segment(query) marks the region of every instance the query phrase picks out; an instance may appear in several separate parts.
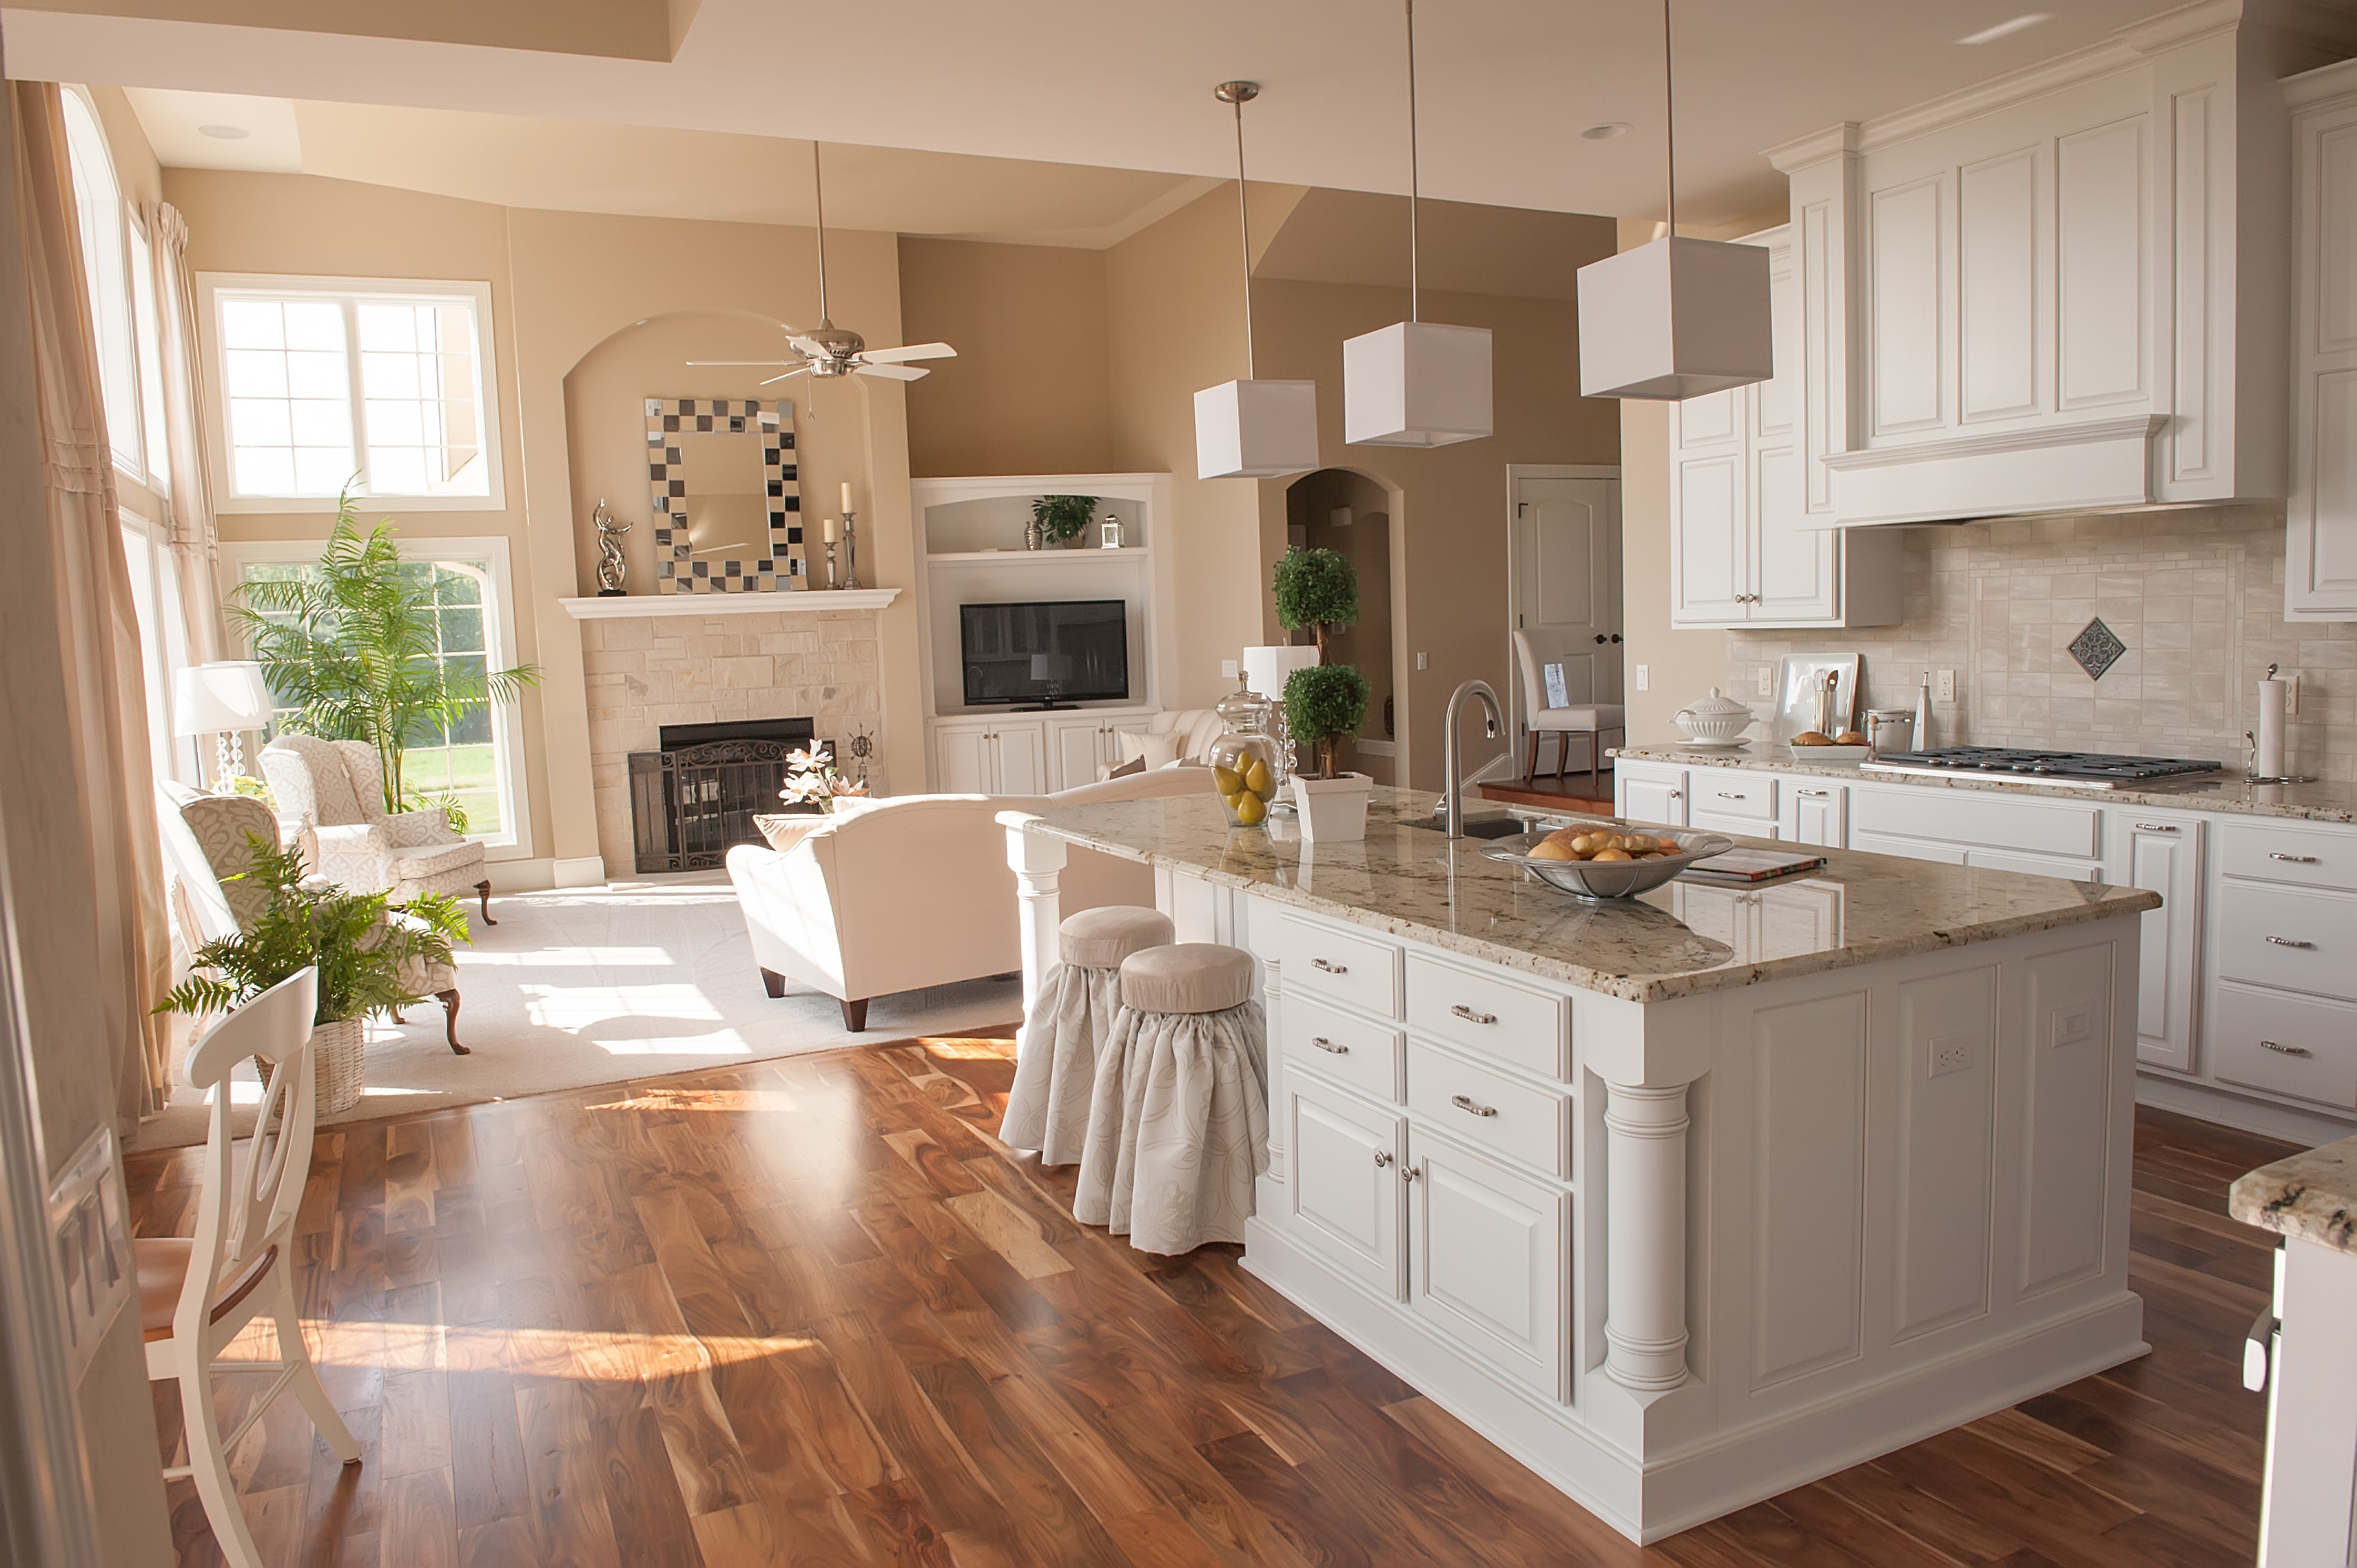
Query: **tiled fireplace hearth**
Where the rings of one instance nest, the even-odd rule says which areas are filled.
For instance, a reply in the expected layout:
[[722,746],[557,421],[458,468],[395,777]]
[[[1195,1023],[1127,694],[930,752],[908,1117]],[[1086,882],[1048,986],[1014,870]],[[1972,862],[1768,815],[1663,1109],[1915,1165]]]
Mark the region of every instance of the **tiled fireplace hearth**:
[[[633,598],[565,601],[581,621],[593,786],[601,854],[609,875],[630,875],[635,861],[628,756],[659,749],[662,726],[805,715],[847,761],[854,736],[877,736],[881,727],[878,613],[894,595],[888,590],[867,594],[765,596],[714,611],[702,600]],[[866,761],[873,789],[886,790],[880,746]],[[840,607],[802,607],[811,600],[851,600]],[[769,609],[775,597],[794,604],[792,610]]]

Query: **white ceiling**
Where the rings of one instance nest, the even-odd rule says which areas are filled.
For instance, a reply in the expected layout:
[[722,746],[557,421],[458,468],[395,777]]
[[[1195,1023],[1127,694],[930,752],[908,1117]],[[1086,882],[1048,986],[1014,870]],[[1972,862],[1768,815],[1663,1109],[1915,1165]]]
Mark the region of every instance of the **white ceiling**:
[[[1402,19],[1395,0],[704,0],[671,62],[92,14],[93,0],[76,10],[0,9],[11,76],[780,137],[1211,178],[1233,172],[1232,124],[1209,90],[1231,76],[1258,80],[1265,92],[1246,113],[1254,178],[1362,191],[1404,191],[1408,179]],[[1681,219],[1720,223],[1776,204],[1781,188],[1759,150],[1843,120],[1868,119],[2080,47],[2173,6],[2169,0],[2039,0],[2052,15],[1984,44],[1957,41],[2026,13],[2023,0],[1677,0]],[[1424,192],[1458,201],[1657,219],[1662,209],[1661,12],[1640,0],[1428,0],[1417,16]],[[1058,204],[1039,228],[1117,228],[1106,189],[1094,223],[1067,223]],[[1617,120],[1633,128],[1615,140],[1582,140],[1581,128]],[[405,154],[396,139],[371,166],[397,171]]]

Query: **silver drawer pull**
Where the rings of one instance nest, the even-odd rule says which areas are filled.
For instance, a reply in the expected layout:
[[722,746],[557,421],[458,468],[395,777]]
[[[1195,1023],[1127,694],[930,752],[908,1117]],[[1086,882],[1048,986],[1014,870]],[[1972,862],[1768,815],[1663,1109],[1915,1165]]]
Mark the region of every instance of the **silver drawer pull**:
[[1818,789],[1803,789],[1796,791],[1801,796],[1812,798],[1829,798],[1830,790]]
[[1348,973],[1348,966],[1330,962],[1321,958],[1313,958],[1311,961],[1313,968],[1331,974],[1340,975]]
[[2291,864],[2312,865],[2317,863],[2318,856],[2293,854],[2277,852],[2270,852],[2269,858],[2275,861]]
[[1741,792],[1717,791],[1718,798],[1725,800],[1748,800],[1748,794]]
[[2264,939],[2267,943],[2283,947],[2305,950],[2313,950],[2317,944],[2310,941],[2282,937],[2270,934]]
[[1451,1103],[1456,1107],[1476,1116],[1486,1118],[1494,1117],[1499,1113],[1494,1107],[1480,1105],[1461,1093],[1451,1096]]
[[2173,833],[2180,831],[2179,826],[2172,824],[2144,822],[2137,822],[2133,825],[2137,831]]
[[1494,1025],[1499,1021],[1494,1014],[1480,1012],[1463,1004],[1453,1004],[1450,1010],[1452,1015],[1479,1025]]
[[2312,1052],[2308,1048],[2295,1046],[2286,1046],[2271,1040],[2263,1039],[2258,1042],[2263,1048],[2284,1055],[2299,1058],[2308,1058],[2312,1056]]
[[1348,1054],[1349,1047],[1335,1044],[1324,1037],[1312,1037],[1310,1043],[1315,1047],[1330,1054],[1340,1055]]
[[1377,1167],[1386,1167],[1392,1165],[1394,1161],[1394,1155],[1389,1150],[1377,1150],[1374,1154],[1374,1163]]

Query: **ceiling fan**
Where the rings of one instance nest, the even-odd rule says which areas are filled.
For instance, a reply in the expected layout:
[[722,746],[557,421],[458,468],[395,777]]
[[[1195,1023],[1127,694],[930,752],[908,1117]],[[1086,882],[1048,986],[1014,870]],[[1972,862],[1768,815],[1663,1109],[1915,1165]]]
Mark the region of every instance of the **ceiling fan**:
[[824,242],[823,200],[819,143],[812,141],[822,318],[818,327],[804,333],[788,332],[787,343],[795,359],[756,360],[688,360],[691,367],[786,367],[782,374],[759,383],[765,387],[807,371],[818,380],[857,374],[910,382],[931,372],[908,361],[956,357],[954,349],[944,341],[870,350],[858,332],[834,327],[828,316]]

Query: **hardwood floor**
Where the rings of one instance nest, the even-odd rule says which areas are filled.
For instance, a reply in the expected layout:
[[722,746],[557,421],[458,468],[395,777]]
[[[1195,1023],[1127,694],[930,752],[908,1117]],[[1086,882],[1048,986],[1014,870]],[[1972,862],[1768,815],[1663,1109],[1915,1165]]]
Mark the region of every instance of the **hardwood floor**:
[[[273,1408],[234,1456],[249,1519],[271,1563],[724,1568],[755,1564],[1114,1565],[1667,1564],[1715,1568],[1765,1564],[2131,1568],[2254,1560],[2265,1402],[2239,1388],[2239,1340],[2269,1286],[2268,1239],[2225,1218],[2227,1182],[2287,1147],[2155,1112],[2137,1116],[2132,1282],[2144,1296],[2151,1356],[1640,1551],[1240,1270],[1234,1247],[1153,1259],[1068,1218],[1069,1176],[1009,1155],[990,1138],[1013,1068],[1001,1040],[913,1041],[335,1129],[320,1135],[300,1220],[297,1281],[328,1388],[366,1447],[361,1466],[339,1467],[290,1399]],[[195,1221],[195,1149],[129,1160],[139,1234],[188,1233]],[[221,1561],[192,1487],[170,1489],[182,1564]],[[178,1446],[177,1394],[156,1384],[159,1426]]]
[[1613,813],[1613,770],[1608,764],[1599,774],[1572,773],[1560,779],[1544,772],[1528,782],[1519,777],[1479,785],[1477,789],[1481,799],[1510,804],[1522,804],[1609,816]]

